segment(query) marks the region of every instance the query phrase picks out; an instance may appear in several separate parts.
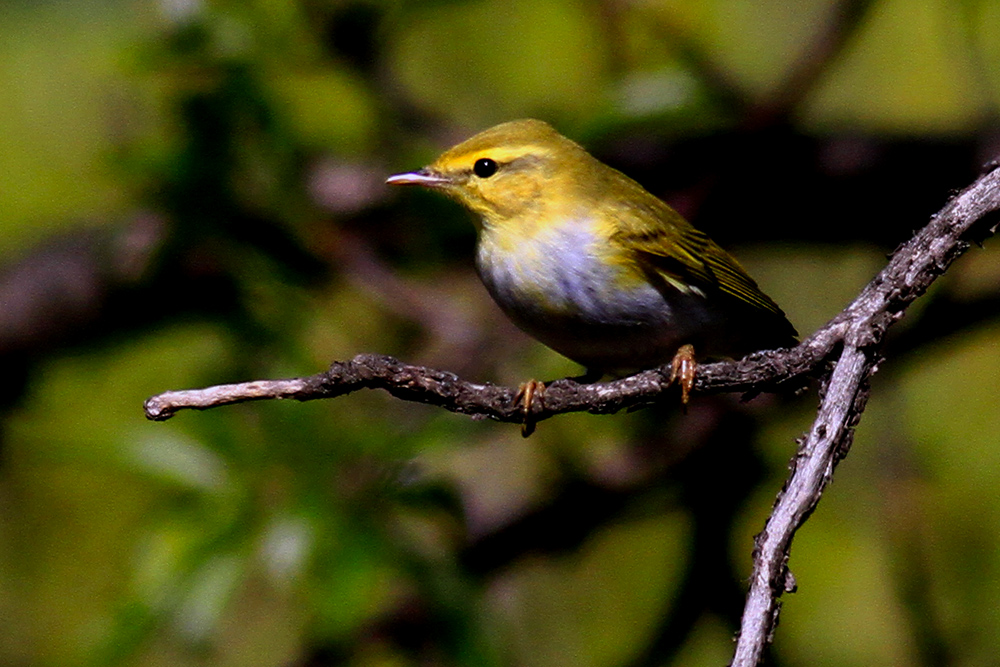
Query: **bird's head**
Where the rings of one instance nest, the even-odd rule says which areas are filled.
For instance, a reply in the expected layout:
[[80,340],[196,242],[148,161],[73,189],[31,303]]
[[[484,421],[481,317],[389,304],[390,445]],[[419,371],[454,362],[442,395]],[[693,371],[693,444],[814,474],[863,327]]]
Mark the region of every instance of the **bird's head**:
[[599,163],[579,145],[563,136],[542,120],[525,119],[507,122],[484,131],[446,151],[431,164],[421,170],[390,176],[386,183],[397,185],[418,185],[438,190],[461,203],[478,216],[485,227],[528,216],[538,219],[567,210],[579,196],[580,184],[593,181],[586,177]]

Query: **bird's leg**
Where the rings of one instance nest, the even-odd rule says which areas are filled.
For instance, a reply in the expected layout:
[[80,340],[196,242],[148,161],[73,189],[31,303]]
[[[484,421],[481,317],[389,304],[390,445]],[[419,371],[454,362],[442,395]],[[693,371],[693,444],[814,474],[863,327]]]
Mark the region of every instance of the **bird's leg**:
[[[521,410],[523,415],[522,432],[522,437],[529,437],[534,431],[536,426],[531,414],[532,408],[532,402],[536,396],[541,404],[546,387],[545,383],[535,380],[531,380],[521,384],[515,396],[515,402],[521,402]],[[580,384],[590,384],[598,381],[605,375],[604,371],[592,368],[586,368],[585,373],[579,376],[567,378]]]
[[686,405],[688,401],[693,386],[697,364],[695,360],[695,353],[693,345],[689,344],[685,344],[678,349],[673,358],[671,364],[671,375],[670,380],[671,384],[679,381],[681,392],[682,404]]
[[534,432],[536,424],[532,416],[532,403],[536,396],[541,404],[545,389],[545,383],[532,379],[520,385],[514,398],[515,402],[521,402],[521,409],[523,417],[521,432],[523,437],[527,438]]

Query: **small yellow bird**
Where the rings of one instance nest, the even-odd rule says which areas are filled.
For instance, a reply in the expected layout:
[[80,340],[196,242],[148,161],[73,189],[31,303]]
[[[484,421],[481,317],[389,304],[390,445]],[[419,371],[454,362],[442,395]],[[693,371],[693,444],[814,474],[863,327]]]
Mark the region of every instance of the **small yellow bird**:
[[[418,171],[390,176],[388,184],[418,185],[441,191],[475,214],[478,231],[476,267],[489,293],[518,327],[559,353],[587,367],[587,377],[626,373],[672,362],[674,380],[680,379],[685,403],[694,381],[695,358],[740,357],[755,350],[796,345],[796,332],[776,303],[763,293],[734,258],[665,203],[624,174],[604,164],[543,121],[528,119],[504,123],[482,132],[444,152],[435,162]],[[524,408],[528,409],[537,383],[530,383]]]

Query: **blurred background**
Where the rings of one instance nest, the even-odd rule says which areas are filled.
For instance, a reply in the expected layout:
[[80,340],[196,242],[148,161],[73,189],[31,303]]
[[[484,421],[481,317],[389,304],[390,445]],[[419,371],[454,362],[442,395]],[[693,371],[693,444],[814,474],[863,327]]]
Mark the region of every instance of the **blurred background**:
[[[730,659],[749,572],[751,549],[818,401],[816,395],[696,398],[685,415],[671,402],[623,416],[558,416],[525,441],[516,426],[479,422],[368,391],[326,402],[237,405],[150,424],[142,416],[142,400],[164,390],[319,372],[332,360],[372,351],[506,385],[579,374],[579,368],[516,331],[492,304],[472,271],[473,226],[460,208],[431,194],[385,187],[386,175],[420,167],[449,145],[498,122],[528,116],[543,118],[661,196],[737,255],[805,336],[843,308],[901,244],[1000,151],[1000,0],[4,0],[0,19],[0,665],[633,667],[723,665]],[[773,665],[991,665],[1000,649],[1000,257],[991,243],[965,256],[894,330],[852,453],[794,544],[790,565],[801,588],[786,599],[770,661]]]

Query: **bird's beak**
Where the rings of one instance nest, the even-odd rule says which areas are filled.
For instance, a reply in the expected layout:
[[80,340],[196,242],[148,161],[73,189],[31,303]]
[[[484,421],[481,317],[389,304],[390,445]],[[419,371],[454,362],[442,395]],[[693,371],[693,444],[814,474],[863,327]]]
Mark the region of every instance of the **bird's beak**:
[[418,185],[431,188],[447,186],[451,181],[447,178],[432,172],[425,168],[417,171],[398,174],[390,176],[386,181],[387,184],[394,185]]

